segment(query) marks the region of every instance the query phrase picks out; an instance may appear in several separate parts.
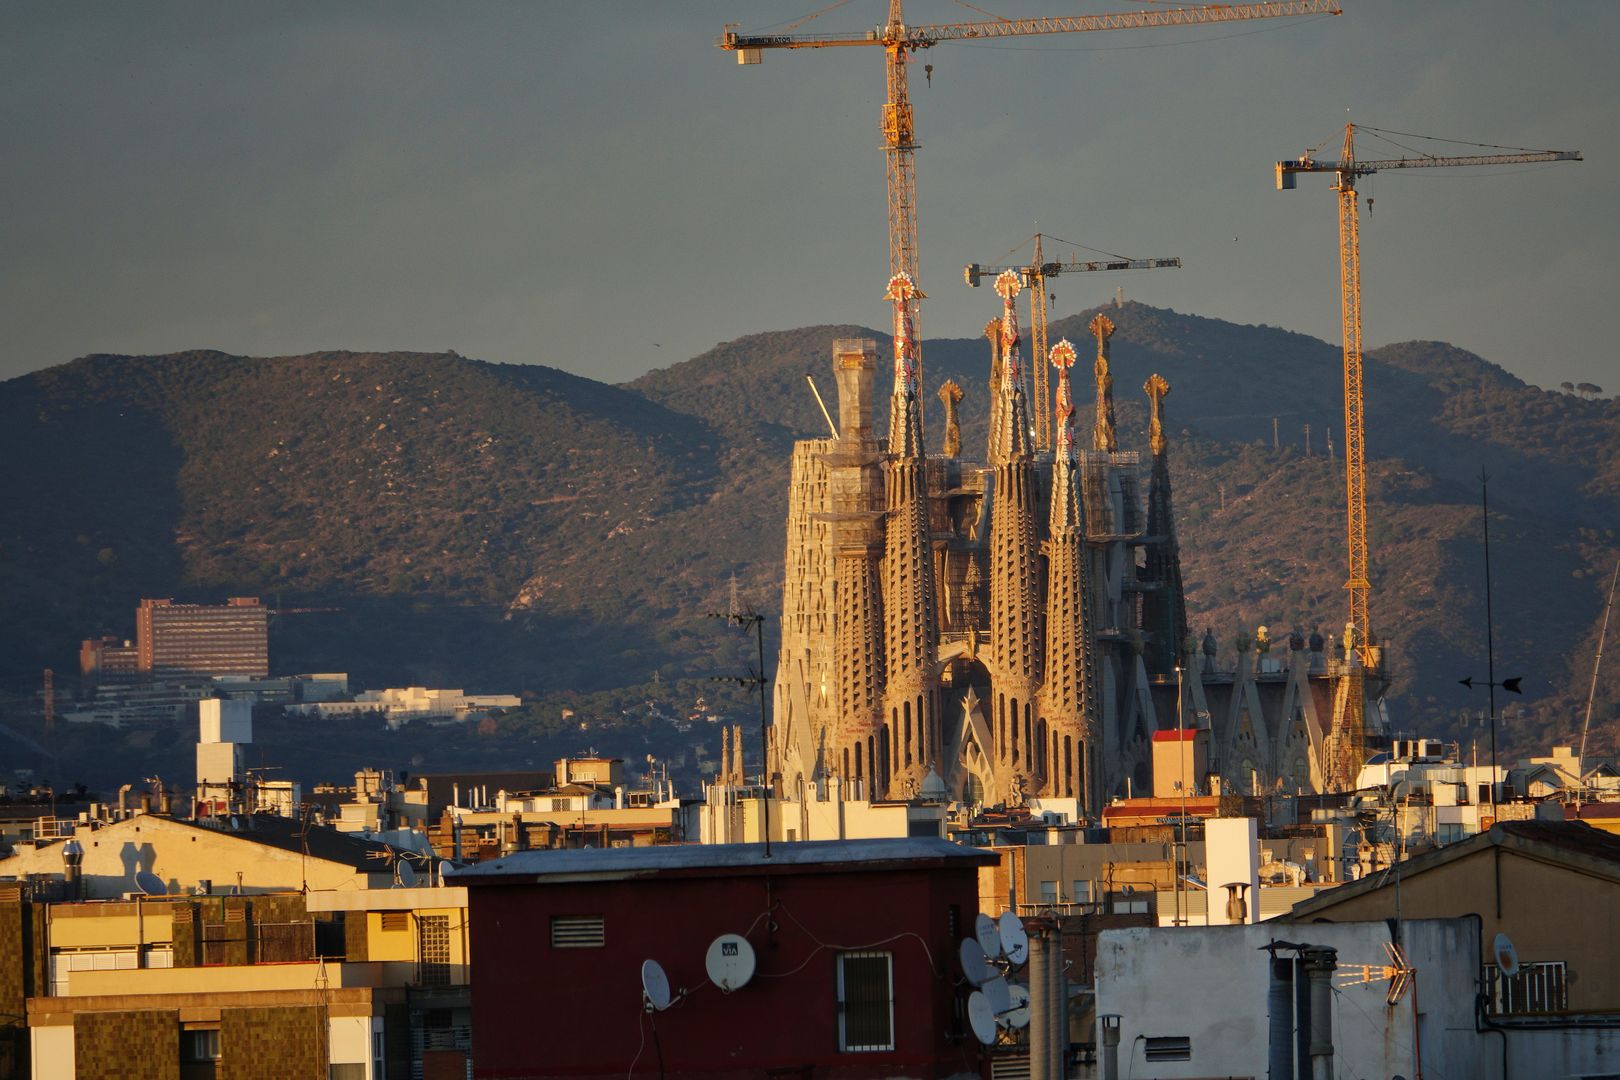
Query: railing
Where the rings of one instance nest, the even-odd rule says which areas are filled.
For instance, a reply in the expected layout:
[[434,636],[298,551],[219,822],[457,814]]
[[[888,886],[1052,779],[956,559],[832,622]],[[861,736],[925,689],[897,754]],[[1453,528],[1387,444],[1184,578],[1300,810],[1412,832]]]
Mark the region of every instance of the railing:
[[1497,1015],[1519,1015],[1564,1012],[1568,1007],[1567,964],[1562,960],[1521,964],[1514,976],[1507,976],[1495,965],[1486,965],[1483,972],[1490,1013]]

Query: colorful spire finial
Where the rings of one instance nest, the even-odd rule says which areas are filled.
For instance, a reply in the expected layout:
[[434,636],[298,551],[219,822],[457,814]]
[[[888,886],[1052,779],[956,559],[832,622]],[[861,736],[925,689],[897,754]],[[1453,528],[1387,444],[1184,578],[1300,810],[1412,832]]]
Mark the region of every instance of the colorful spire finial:
[[917,393],[916,360],[917,355],[913,327],[913,303],[924,296],[907,273],[901,270],[889,280],[884,298],[894,303],[895,392],[915,397]]

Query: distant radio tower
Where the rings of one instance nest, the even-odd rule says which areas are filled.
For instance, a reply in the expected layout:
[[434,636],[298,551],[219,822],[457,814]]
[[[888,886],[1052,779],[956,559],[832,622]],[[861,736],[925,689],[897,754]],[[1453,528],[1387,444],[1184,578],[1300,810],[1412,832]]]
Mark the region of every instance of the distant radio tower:
[[1304,423],[1305,452],[1306,456],[1311,456],[1312,452],[1311,435],[1311,425],[1308,423]]
[[1331,432],[1331,427],[1325,428],[1327,451],[1331,462],[1334,458],[1334,447]]
[[1279,424],[1279,417],[1273,417],[1273,450],[1280,449]]
[[55,715],[54,680],[54,669],[46,668],[43,672],[43,708],[45,728],[48,733],[53,728]]
[[1114,305],[1117,309],[1123,307],[1125,298],[1123,286],[1116,286],[1116,296]]

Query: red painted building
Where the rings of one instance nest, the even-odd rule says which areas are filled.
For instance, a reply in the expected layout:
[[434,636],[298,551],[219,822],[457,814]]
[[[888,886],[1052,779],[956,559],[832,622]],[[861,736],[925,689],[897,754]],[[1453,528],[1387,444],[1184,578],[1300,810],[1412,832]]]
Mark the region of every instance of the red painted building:
[[[768,861],[761,845],[696,845],[520,852],[453,873],[453,883],[468,886],[474,1020],[474,1075],[481,1080],[615,1076],[713,1077],[948,1078],[980,1076],[980,1049],[966,1025],[957,950],[977,914],[977,872],[996,856],[935,838],[911,838],[774,844]],[[748,983],[726,993],[708,980],[705,959],[712,942],[726,934],[743,935],[754,952],[755,970]],[[673,1001],[661,1012],[645,1006],[641,968],[651,958],[666,972]]]

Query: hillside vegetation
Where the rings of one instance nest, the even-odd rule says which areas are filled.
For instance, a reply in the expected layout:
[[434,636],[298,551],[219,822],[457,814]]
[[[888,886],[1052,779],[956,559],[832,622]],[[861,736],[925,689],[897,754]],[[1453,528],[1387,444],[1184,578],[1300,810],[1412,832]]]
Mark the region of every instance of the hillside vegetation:
[[[885,337],[872,328],[827,326],[751,335],[617,388],[538,365],[494,365],[453,355],[328,353],[268,359],[199,352],[157,357],[93,356],[0,384],[0,495],[11,510],[0,524],[0,671],[13,686],[36,685],[41,667],[73,672],[78,639],[100,633],[133,636],[133,608],[142,595],[214,602],[228,595],[260,595],[275,608],[272,663],[278,671],[347,670],[367,686],[419,683],[527,692],[535,706],[482,734],[489,754],[537,739],[587,738],[558,719],[569,701],[646,728],[644,702],[743,667],[749,650],[706,613],[723,609],[732,577],[746,602],[777,610],[791,441],[827,432],[805,374],[837,412],[829,349],[835,337]],[[1489,472],[1498,673],[1525,675],[1526,697],[1509,708],[1504,738],[1524,746],[1576,739],[1620,520],[1620,403],[1534,389],[1479,357],[1438,342],[1407,342],[1370,353],[1367,368],[1374,627],[1392,641],[1398,677],[1390,710],[1400,727],[1468,739],[1460,720],[1485,705],[1455,683],[1485,670],[1479,474]],[[1122,445],[1145,445],[1142,380],[1157,370],[1174,385],[1166,406],[1191,618],[1228,644],[1241,627],[1315,625],[1330,633],[1343,623],[1342,407],[1338,348],[1305,336],[1129,304],[1109,310]],[[983,447],[989,361],[983,340],[928,341],[924,351],[930,444],[943,414],[932,393],[947,376],[961,383],[965,454]],[[1610,749],[1620,725],[1620,678],[1611,670],[1601,686],[1593,733]],[[1052,325],[1090,357],[1084,311]],[[642,732],[663,753],[712,734]],[[1080,427],[1089,430],[1090,372],[1076,366]]]

